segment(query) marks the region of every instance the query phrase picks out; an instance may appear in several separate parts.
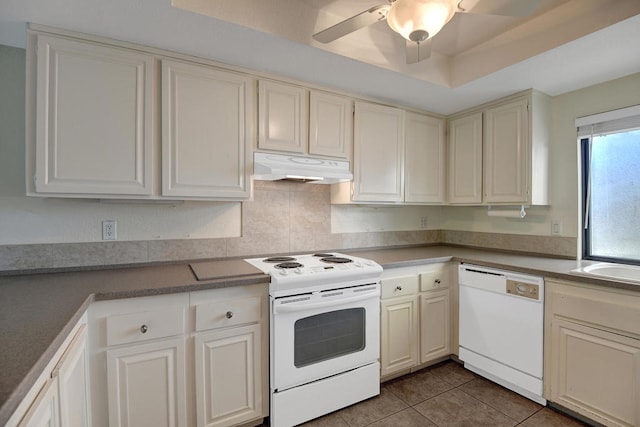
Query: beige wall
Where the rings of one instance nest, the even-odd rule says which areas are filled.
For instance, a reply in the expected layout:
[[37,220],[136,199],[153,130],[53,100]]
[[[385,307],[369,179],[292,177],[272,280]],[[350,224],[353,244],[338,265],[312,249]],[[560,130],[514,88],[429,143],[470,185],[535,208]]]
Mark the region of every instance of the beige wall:
[[[255,254],[265,234],[260,221],[267,223],[283,216],[282,207],[278,202],[258,204],[191,202],[176,204],[105,203],[94,200],[73,200],[29,198],[24,196],[24,85],[25,53],[23,49],[0,46],[0,186],[0,245],[53,243],[101,242],[101,220],[117,219],[119,241],[158,241],[170,239],[219,239],[232,244],[230,253],[236,253],[234,243]],[[271,197],[284,197],[279,192],[298,195],[288,201],[304,203],[304,197],[317,197],[316,192],[323,195],[312,210],[304,212],[323,226],[320,237],[311,226],[301,229],[287,228],[283,237],[268,236],[280,240],[277,248],[286,251],[311,247],[315,248],[380,246],[390,243],[379,241],[386,231],[420,230],[420,218],[426,217],[428,230],[437,229],[546,236],[550,235],[551,220],[556,219],[562,222],[562,236],[578,237],[577,148],[574,121],[577,117],[640,103],[640,73],[631,76],[556,97],[552,99],[553,121],[551,148],[551,207],[531,208],[525,220],[487,217],[485,207],[399,207],[331,206],[327,191],[309,186],[256,186],[255,200]],[[285,215],[292,221],[302,213],[293,202]],[[252,206],[261,206],[255,217],[247,217],[246,213],[251,212]],[[334,245],[337,237],[330,234],[341,234],[340,244]],[[362,239],[353,238],[362,232]]]
[[[254,202],[238,203],[188,202],[175,204],[167,203],[106,202],[94,200],[25,197],[24,115],[25,50],[0,45],[0,157],[0,245],[22,245],[27,244],[101,242],[101,220],[112,219],[117,221],[118,240],[136,242],[191,239],[196,240],[219,239],[216,243],[195,244],[191,250],[180,243],[177,250],[196,256],[219,256],[221,252],[213,247],[220,244],[224,246],[222,254],[238,254],[239,248],[247,253],[285,252],[302,249],[343,248],[341,235],[331,236],[332,215],[329,188],[325,186],[298,184],[264,185],[257,182]],[[371,208],[355,206],[337,209],[334,233],[347,234],[353,232],[400,230],[416,230],[420,228],[420,217],[428,217],[428,229],[439,229],[438,207],[419,207],[403,208],[381,207]],[[160,244],[130,245],[132,259],[149,259],[170,259],[172,251]],[[345,243],[360,246],[382,245],[379,234],[371,234],[359,240],[345,236]],[[296,227],[296,221],[316,222],[320,227]],[[276,230],[269,229],[271,223],[286,222],[287,227]],[[82,255],[82,250],[72,246],[67,256],[73,258],[76,250]],[[97,258],[110,258],[101,248],[98,252]],[[308,200],[315,200],[311,206],[304,205]],[[155,256],[150,255],[157,250],[161,251]]]
[[442,229],[453,230],[539,235],[551,235],[551,220],[559,220],[562,225],[562,236],[579,238],[578,227],[579,210],[578,167],[578,148],[575,124],[575,118],[634,105],[640,104],[640,72],[633,75],[557,96],[552,99],[552,122],[550,152],[550,207],[536,207],[529,210],[525,220],[506,218],[487,217],[487,208],[449,207],[443,208],[442,217]]
[[241,232],[241,203],[204,203],[162,204],[106,203],[95,200],[72,200],[26,197],[25,176],[25,50],[0,45],[0,245],[39,243],[95,242],[101,240],[101,221],[105,219],[118,220],[118,235],[121,240],[139,240],[224,237],[239,236]]

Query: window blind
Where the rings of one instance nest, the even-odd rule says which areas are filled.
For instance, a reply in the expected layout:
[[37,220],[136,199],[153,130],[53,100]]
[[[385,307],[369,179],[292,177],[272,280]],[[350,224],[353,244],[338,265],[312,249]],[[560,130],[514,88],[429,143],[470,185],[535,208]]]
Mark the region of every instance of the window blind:
[[620,109],[576,119],[576,125],[579,138],[590,137],[596,135],[603,135],[614,132],[618,132],[624,130],[629,130],[640,129],[640,105]]

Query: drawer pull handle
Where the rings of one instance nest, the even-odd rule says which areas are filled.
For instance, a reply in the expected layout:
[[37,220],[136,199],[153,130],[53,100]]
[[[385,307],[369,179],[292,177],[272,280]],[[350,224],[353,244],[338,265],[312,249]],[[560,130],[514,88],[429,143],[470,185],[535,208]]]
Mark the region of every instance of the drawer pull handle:
[[148,331],[148,326],[144,324],[140,327],[140,331],[143,335],[144,334]]
[[398,285],[395,289],[398,291],[402,291],[402,286]]
[[231,311],[227,311],[225,315],[225,316],[227,319],[231,319],[233,316],[233,312]]

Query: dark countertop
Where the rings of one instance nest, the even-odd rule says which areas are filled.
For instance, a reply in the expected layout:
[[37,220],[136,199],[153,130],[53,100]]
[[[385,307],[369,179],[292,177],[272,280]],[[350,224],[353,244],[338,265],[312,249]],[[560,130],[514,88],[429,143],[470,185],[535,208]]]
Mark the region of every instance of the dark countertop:
[[188,264],[178,264],[68,272],[0,276],[0,426],[4,425],[45,368],[47,364],[91,303],[96,300],[114,299],[182,292],[261,283],[268,283],[268,277],[257,269],[241,260],[226,260],[215,263],[219,273],[206,281],[198,281]]
[[[268,277],[241,259],[194,261],[194,268],[204,280],[199,281],[188,262],[91,270],[39,272],[35,274],[10,274],[0,276],[0,419],[0,426],[5,424],[74,326],[93,301],[184,292],[268,282]],[[445,246],[422,246],[418,247],[347,251],[343,252],[374,260],[386,268],[415,265],[431,262],[461,261],[544,276],[640,291],[640,286],[600,279],[579,277],[568,272],[587,263],[574,260],[565,260],[513,253]]]

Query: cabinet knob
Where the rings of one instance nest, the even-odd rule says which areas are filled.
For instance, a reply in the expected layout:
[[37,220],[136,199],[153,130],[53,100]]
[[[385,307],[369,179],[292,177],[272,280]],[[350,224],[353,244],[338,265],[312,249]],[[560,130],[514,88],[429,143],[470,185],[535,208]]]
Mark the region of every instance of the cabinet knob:
[[233,312],[231,311],[227,311],[225,315],[225,316],[227,319],[231,319],[233,316]]
[[437,286],[441,284],[441,283],[440,279],[436,279],[434,282],[436,285]]
[[144,334],[148,331],[148,326],[144,324],[140,327],[140,332]]
[[395,289],[398,291],[402,291],[402,286],[398,285]]

